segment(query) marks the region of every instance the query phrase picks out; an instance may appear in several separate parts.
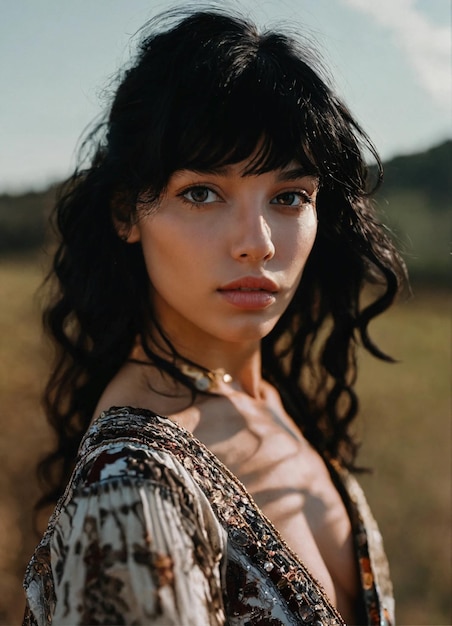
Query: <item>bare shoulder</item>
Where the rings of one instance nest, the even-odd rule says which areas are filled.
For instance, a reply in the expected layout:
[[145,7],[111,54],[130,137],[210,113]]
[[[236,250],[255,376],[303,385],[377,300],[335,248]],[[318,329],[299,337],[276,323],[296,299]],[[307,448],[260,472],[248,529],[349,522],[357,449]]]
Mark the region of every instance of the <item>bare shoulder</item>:
[[126,362],[112,379],[106,387],[100,397],[93,416],[93,420],[103,411],[107,411],[113,406],[131,406],[149,410],[162,416],[169,417],[181,413],[191,406],[191,396],[190,392],[174,382],[163,378],[162,373],[155,368],[131,362]]

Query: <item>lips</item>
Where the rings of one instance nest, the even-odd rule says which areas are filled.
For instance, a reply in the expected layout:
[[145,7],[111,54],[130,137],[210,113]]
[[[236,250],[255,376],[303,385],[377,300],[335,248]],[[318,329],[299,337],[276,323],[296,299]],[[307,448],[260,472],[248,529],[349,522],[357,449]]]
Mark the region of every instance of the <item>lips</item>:
[[254,277],[250,276],[238,279],[219,288],[219,291],[231,291],[233,290],[250,292],[253,291],[262,291],[270,293],[278,293],[278,286],[271,280],[265,277]]
[[217,290],[223,299],[229,304],[241,309],[252,310],[264,309],[274,303],[276,299],[275,295],[278,291],[278,286],[271,280],[265,277],[243,277],[225,285]]

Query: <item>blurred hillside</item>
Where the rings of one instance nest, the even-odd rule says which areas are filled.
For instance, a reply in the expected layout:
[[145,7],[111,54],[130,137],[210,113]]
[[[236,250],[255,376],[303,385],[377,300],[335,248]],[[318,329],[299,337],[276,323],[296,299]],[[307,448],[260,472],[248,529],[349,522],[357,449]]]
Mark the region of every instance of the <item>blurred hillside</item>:
[[[452,139],[426,151],[408,156],[399,156],[385,163],[384,181],[375,198],[383,220],[390,228],[407,262],[412,282],[446,285],[449,273],[449,247],[451,231],[450,212],[452,193]],[[34,251],[42,247],[49,237],[48,218],[58,190],[58,185],[54,185],[42,192],[32,192],[19,195],[0,195],[0,256],[18,251]]]
[[405,191],[410,191],[420,195],[430,202],[430,208],[433,213],[441,213],[451,208],[452,188],[452,140],[449,140],[424,152],[407,156],[397,157],[385,163],[384,168],[384,178],[383,193],[392,194]]
[[397,157],[384,164],[384,181],[376,197],[377,205],[383,221],[389,226],[407,264],[412,282],[450,286],[450,257],[452,190],[452,139],[421,153]]
[[54,185],[41,192],[27,192],[23,194],[13,195],[6,194],[0,195],[0,256],[14,252],[32,252],[42,247],[49,236],[48,219],[56,197],[58,185]]

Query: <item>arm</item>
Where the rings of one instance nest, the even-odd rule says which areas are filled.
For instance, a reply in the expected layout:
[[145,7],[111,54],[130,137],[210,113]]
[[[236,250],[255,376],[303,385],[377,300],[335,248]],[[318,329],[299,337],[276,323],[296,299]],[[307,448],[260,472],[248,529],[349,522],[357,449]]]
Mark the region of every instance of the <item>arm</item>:
[[213,514],[207,501],[184,468],[166,455],[151,456],[142,450],[125,449],[115,460],[115,470],[109,472],[107,478],[97,479],[102,473],[102,459],[98,460],[86,484],[63,510],[52,540],[52,567],[57,601],[53,621],[60,626],[91,623],[116,624],[141,624],[199,626],[224,624],[220,575],[220,563],[223,552],[224,532]]

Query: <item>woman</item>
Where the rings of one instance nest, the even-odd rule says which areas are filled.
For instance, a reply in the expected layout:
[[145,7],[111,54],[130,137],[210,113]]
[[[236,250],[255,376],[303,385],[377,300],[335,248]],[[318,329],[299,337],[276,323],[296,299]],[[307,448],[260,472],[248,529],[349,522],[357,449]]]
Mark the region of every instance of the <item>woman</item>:
[[[368,322],[391,305],[404,274],[403,265],[372,209],[363,150],[373,147],[316,67],[315,57],[287,35],[271,32],[261,34],[247,21],[215,10],[170,19],[143,40],[135,64],[123,75],[105,123],[89,138],[95,149],[87,168],[75,172],[55,210],[61,240],[52,265],[58,288],[44,318],[59,350],[45,395],[48,416],[58,435],[58,447],[41,468],[50,488],[40,505],[59,500],[46,532],[31,561],[24,580],[28,600],[24,624],[274,624],[388,624],[394,622],[391,586],[379,533],[351,471],[357,448],[349,428],[357,412],[355,347],[358,340],[375,356],[386,359],[368,336]],[[381,287],[372,300],[363,306],[363,288],[378,281]]]

